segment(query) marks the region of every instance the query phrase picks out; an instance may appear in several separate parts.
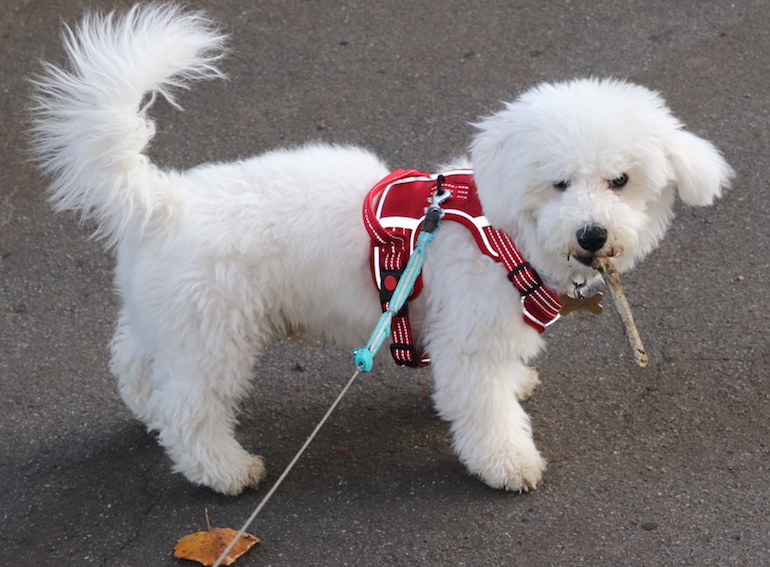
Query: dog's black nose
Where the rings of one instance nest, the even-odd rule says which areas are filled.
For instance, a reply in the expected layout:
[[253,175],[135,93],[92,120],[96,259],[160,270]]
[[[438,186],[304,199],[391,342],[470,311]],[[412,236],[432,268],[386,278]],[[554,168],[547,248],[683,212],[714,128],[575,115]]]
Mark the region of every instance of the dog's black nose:
[[588,252],[594,253],[600,250],[606,242],[607,238],[607,230],[599,225],[592,224],[583,227],[577,231],[576,236],[578,244],[585,250]]

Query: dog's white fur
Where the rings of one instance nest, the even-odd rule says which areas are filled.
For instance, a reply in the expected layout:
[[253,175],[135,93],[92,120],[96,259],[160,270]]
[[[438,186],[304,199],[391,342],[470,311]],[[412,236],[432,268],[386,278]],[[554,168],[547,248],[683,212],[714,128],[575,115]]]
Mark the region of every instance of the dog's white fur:
[[[381,312],[369,269],[369,238],[360,217],[363,195],[390,170],[375,155],[354,147],[319,145],[273,151],[255,158],[228,164],[207,164],[184,172],[160,170],[144,154],[155,128],[146,115],[146,95],[160,93],[173,102],[171,90],[195,79],[217,77],[224,38],[204,15],[166,4],[133,8],[125,17],[91,15],[64,36],[71,72],[49,65],[38,83],[34,133],[44,170],[54,177],[49,193],[57,210],[73,210],[98,221],[98,232],[117,253],[116,284],[123,303],[112,346],[111,371],[118,377],[121,395],[134,414],[155,432],[179,471],[192,481],[231,495],[258,483],[265,473],[262,458],[247,453],[233,437],[237,403],[248,392],[256,357],[273,338],[299,331],[325,337],[351,348],[365,343]],[[552,288],[563,293],[596,275],[586,264],[595,255],[612,255],[619,270],[627,270],[657,246],[670,223],[676,192],[686,204],[709,205],[728,184],[733,172],[712,144],[686,131],[655,92],[623,81],[590,79],[537,86],[480,123],[470,153],[482,203],[490,222],[511,234],[525,256]],[[470,234],[461,226],[446,222],[428,251],[424,267],[425,290],[411,310],[419,341],[432,357],[436,408],[451,424],[455,448],[466,467],[492,487],[525,491],[538,485],[545,464],[533,442],[529,418],[518,403],[538,384],[537,374],[525,364],[542,348],[542,338],[522,320],[520,302],[502,267],[480,253]],[[586,251],[577,241],[576,232],[585,226],[604,226],[608,238],[599,251]],[[608,184],[626,173],[628,184],[615,190]]]

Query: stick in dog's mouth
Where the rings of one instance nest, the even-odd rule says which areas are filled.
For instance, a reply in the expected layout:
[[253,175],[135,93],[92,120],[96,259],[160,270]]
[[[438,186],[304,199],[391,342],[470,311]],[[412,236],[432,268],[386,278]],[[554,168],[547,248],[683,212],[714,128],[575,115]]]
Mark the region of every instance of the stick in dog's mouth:
[[631,311],[630,306],[624,294],[620,281],[618,273],[609,257],[600,257],[594,259],[592,263],[592,267],[600,272],[614,301],[615,305],[624,327],[625,333],[635,354],[637,362],[640,367],[645,367],[647,364],[647,355],[643,345]]

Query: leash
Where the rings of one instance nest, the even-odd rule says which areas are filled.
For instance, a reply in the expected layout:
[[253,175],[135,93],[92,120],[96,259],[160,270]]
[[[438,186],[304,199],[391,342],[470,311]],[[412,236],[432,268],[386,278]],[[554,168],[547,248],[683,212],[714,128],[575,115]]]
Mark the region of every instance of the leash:
[[426,246],[431,243],[439,226],[443,211],[439,205],[450,197],[451,193],[441,187],[443,176],[439,176],[436,191],[426,209],[426,213],[414,252],[409,259],[403,275],[400,279],[386,310],[380,318],[366,345],[353,351],[356,370],[313,431],[268,492],[263,498],[229,544],[214,563],[213,567],[219,567],[237,542],[244,534],[273,495],[338,405],[360,373],[370,371],[373,365],[373,358],[390,332],[390,326],[392,319],[401,309],[412,291],[415,282],[422,268]]
[[340,393],[305,442],[277,480],[270,490],[264,497],[230,543],[221,554],[212,567],[219,567],[228,554],[236,543],[246,531],[286,477],[325,423],[362,370],[358,367]]

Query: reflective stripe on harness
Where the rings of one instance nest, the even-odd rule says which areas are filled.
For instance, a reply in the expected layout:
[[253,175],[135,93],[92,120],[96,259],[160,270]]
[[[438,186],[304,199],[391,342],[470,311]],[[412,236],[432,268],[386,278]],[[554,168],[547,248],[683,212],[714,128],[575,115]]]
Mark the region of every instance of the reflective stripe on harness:
[[[363,207],[364,222],[371,238],[371,265],[374,281],[380,292],[381,305],[385,309],[415,245],[430,197],[436,189],[438,174],[421,173],[416,170],[397,170],[376,184],[367,195]],[[442,220],[459,222],[471,232],[481,252],[504,265],[508,273],[508,278],[521,295],[524,321],[541,333],[558,318],[561,304],[556,293],[546,287],[537,273],[522,257],[508,234],[491,226],[484,214],[477,193],[472,170],[464,169],[442,173],[442,187],[452,194],[442,205],[444,212]],[[419,367],[430,363],[428,356],[415,350],[407,303],[393,319],[391,330],[391,352],[397,365]],[[423,283],[421,275],[415,283],[410,299],[416,298],[422,290]]]

